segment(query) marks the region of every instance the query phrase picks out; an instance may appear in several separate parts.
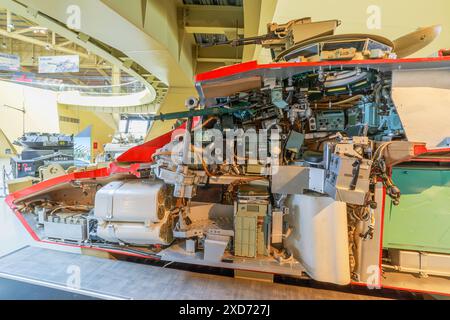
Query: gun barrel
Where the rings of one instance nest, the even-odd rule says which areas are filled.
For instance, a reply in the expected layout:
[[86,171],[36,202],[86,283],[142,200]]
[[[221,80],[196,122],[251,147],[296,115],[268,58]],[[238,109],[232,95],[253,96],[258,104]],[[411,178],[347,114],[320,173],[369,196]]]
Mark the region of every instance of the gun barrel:
[[240,38],[232,40],[226,41],[216,42],[201,44],[200,47],[209,47],[223,45],[230,45],[234,47],[257,44],[262,44],[263,41],[265,41],[276,38],[276,36],[272,34],[267,34],[265,35],[252,37],[244,38]]
[[160,121],[181,119],[197,117],[210,116],[216,116],[235,113],[241,111],[250,109],[254,107],[254,105],[242,105],[235,107],[231,108],[227,108],[223,106],[219,107],[214,107],[203,109],[179,112],[164,114],[155,115],[150,117],[150,120],[155,121]]

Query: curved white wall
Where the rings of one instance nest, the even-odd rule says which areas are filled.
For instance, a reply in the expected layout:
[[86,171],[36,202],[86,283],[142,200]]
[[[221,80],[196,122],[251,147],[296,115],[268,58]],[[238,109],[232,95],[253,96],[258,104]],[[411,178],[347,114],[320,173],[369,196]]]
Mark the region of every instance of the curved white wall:
[[113,95],[107,96],[84,94],[77,91],[60,92],[57,96],[57,102],[66,105],[74,105],[83,107],[116,108],[122,108],[150,105],[154,99],[148,90],[141,91],[143,92],[121,95]]

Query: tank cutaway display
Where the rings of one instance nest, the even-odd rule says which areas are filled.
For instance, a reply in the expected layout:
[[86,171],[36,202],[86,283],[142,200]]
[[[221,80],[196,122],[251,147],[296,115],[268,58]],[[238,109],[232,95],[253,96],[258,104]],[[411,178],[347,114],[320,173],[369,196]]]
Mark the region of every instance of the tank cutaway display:
[[[433,124],[428,122],[430,140],[415,140],[422,134],[421,124],[410,117],[416,102],[407,89],[434,86],[426,82],[428,73],[441,72],[438,81],[450,75],[450,59],[446,57],[419,59],[399,59],[412,52],[408,42],[415,34],[393,41],[373,35],[332,35],[341,22],[336,20],[314,23],[309,19],[301,19],[285,25],[269,25],[267,36],[228,43],[234,45],[257,43],[271,49],[276,64],[261,65],[253,62],[226,67],[197,76],[198,97],[187,98],[185,112],[155,115],[153,121],[182,119],[177,128],[159,138],[125,152],[108,168],[59,177],[10,196],[8,201],[36,239],[108,251],[115,254],[223,268],[311,278],[318,281],[343,285],[358,283],[370,286],[389,286],[415,290],[420,288],[382,280],[382,272],[392,272],[441,277],[446,284],[450,275],[450,242],[445,229],[449,221],[449,214],[438,208],[440,223],[424,220],[422,227],[435,230],[436,234],[410,233],[400,227],[420,230],[413,221],[399,215],[409,208],[418,222],[424,213],[413,206],[425,196],[409,185],[426,183],[420,178],[420,172],[436,171],[440,198],[448,194],[448,183],[442,183],[442,176],[448,178],[450,152],[443,144],[450,133],[432,130]],[[424,29],[423,47],[441,31],[439,27]],[[443,79],[438,89],[449,95],[450,86]],[[430,111],[421,109],[422,124],[431,118]],[[424,253],[428,253],[428,265],[417,262]],[[436,102],[441,111],[444,103]]]

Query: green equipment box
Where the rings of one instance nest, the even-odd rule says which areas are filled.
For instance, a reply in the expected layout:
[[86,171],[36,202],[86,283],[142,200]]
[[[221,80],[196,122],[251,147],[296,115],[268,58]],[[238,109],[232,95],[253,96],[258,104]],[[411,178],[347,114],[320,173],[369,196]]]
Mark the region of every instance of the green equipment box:
[[450,168],[443,168],[425,165],[421,167],[411,166],[394,167],[392,179],[401,191],[400,206],[394,206],[388,197],[386,197],[383,244],[384,248],[398,249],[438,253],[450,254]]

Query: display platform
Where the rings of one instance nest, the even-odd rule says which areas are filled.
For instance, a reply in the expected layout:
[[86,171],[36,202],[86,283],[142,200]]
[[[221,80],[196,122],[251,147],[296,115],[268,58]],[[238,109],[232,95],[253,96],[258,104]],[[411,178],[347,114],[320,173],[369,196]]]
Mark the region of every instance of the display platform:
[[[261,282],[171,269],[70,253],[33,247],[25,247],[0,258],[0,278],[4,278],[41,286],[70,292],[85,296],[106,299],[128,300],[133,299],[141,300],[166,299],[203,300],[218,299],[260,299],[264,300],[279,299],[287,300],[294,299],[355,299],[362,300],[379,298],[366,296],[274,283]],[[75,277],[79,274],[79,283]]]

